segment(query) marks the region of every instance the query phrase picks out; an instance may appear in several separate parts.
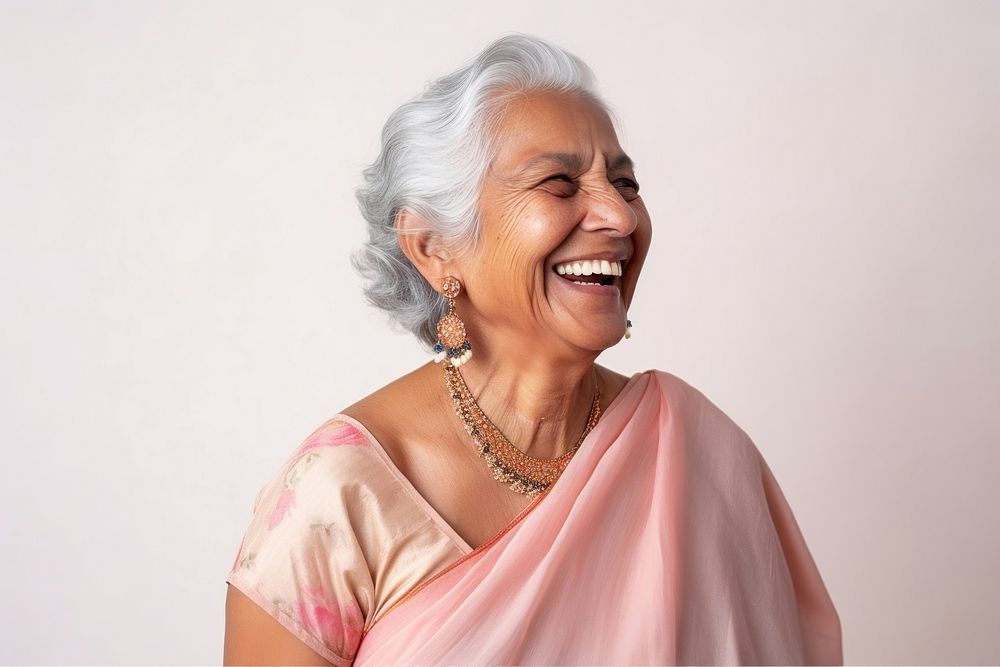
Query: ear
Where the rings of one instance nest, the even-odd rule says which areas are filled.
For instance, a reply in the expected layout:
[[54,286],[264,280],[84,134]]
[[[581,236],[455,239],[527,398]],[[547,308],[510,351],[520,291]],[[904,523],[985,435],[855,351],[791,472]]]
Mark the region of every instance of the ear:
[[443,279],[448,275],[454,275],[461,280],[461,276],[455,273],[451,263],[452,255],[436,235],[432,233],[425,219],[410,208],[402,208],[397,215],[394,224],[399,245],[404,254],[436,291],[440,291]]

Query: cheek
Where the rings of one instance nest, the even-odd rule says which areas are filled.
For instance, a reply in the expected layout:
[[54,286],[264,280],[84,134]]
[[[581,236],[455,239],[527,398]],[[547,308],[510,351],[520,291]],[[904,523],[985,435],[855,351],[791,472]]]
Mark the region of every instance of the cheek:
[[572,217],[559,208],[534,205],[518,207],[495,224],[484,227],[482,252],[474,268],[474,277],[481,289],[481,293],[488,291],[492,310],[522,313],[525,309],[534,311],[544,291],[545,263],[550,255],[566,238],[572,228]]
[[633,257],[631,262],[632,268],[628,273],[630,274],[625,288],[627,303],[630,303],[648,254],[652,238],[652,225],[648,216],[643,213],[639,219],[639,223],[632,235],[633,243]]
[[573,218],[566,206],[537,200],[514,207],[495,229],[493,237],[489,239],[493,246],[491,250],[492,259],[502,267],[516,267],[523,272],[542,267],[547,257],[568,237],[573,225]]
[[545,253],[539,255],[539,231],[526,220],[524,225],[501,236],[496,236],[491,239],[492,245],[488,248],[477,271],[480,284],[489,289],[493,300],[499,307],[509,309],[519,309],[535,295],[537,278],[540,274],[540,267],[544,267]]
[[651,245],[653,231],[651,222],[648,216],[644,216],[640,218],[640,223],[634,233],[635,243],[637,252],[641,252],[644,256]]
[[634,248],[634,255],[641,258],[645,256],[651,244],[653,230],[650,215],[640,197],[636,202],[633,202],[633,209],[636,214],[637,225],[631,235]]

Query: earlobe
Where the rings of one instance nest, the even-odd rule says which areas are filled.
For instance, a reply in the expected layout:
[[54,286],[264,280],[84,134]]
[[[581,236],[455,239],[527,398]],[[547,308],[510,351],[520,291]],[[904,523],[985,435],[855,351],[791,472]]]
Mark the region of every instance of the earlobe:
[[397,215],[394,224],[398,244],[404,254],[427,281],[438,291],[443,277],[449,273],[447,266],[452,257],[450,252],[424,218],[410,208],[402,208]]

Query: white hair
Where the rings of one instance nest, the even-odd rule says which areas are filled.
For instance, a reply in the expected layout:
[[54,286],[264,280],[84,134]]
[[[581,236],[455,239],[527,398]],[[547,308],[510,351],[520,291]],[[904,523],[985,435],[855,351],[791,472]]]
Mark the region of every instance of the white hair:
[[426,220],[428,230],[457,252],[472,246],[480,226],[479,195],[482,181],[498,149],[493,132],[510,100],[533,90],[551,90],[580,95],[597,103],[618,124],[613,110],[599,97],[593,72],[579,57],[538,37],[515,32],[499,37],[458,70],[430,81],[422,92],[393,111],[383,126],[380,153],[372,164],[362,171],[362,184],[354,191],[362,214],[368,225],[369,238],[353,257],[351,262],[366,281],[364,292],[369,303],[388,312],[397,325],[415,335],[430,348],[436,340],[436,322],[447,309],[447,300],[434,290],[403,253],[397,240],[396,217],[404,207]]

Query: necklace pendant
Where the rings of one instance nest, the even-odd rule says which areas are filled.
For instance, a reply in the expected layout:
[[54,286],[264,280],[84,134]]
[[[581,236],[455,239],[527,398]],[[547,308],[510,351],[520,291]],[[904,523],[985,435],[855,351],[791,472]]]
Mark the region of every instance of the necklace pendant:
[[494,480],[508,485],[513,491],[533,498],[546,489],[559,477],[588,434],[596,425],[601,415],[600,392],[596,385],[590,413],[584,430],[577,443],[564,454],[554,459],[543,459],[529,455],[515,447],[483,412],[475,400],[457,367],[451,364],[444,364],[445,379],[448,392],[454,403],[456,415],[461,419],[479,454],[493,474]]

